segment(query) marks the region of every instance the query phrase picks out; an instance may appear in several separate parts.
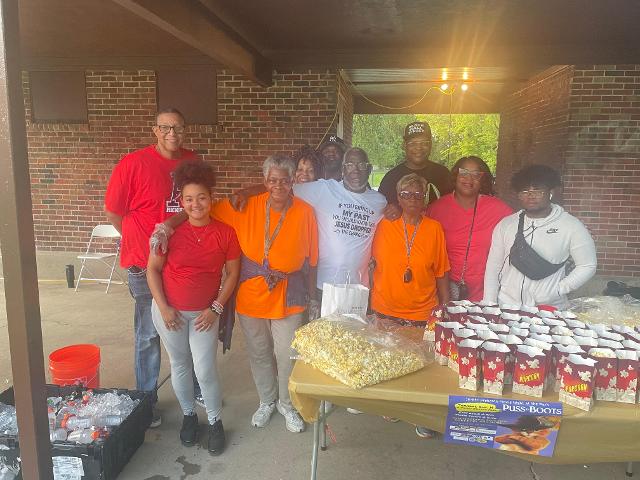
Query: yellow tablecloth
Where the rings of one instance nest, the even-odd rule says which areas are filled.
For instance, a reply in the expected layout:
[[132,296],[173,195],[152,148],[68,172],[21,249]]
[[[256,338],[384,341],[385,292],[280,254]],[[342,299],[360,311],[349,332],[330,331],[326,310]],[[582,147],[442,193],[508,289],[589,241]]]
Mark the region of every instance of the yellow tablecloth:
[[[394,417],[441,432],[445,430],[449,395],[485,396],[492,399],[494,396],[457,388],[457,374],[448,368],[433,364],[415,373],[360,390],[352,389],[301,361],[297,361],[289,381],[289,388],[293,404],[308,423],[316,420],[320,401],[326,400],[342,406],[352,407],[368,413]],[[586,412],[564,404],[564,414],[553,457],[543,457],[499,451],[532,462],[563,464],[610,462],[627,462],[640,460],[640,406],[597,401],[591,412]],[[502,397],[526,400],[537,400],[532,397],[508,393]],[[551,392],[538,400],[558,402],[558,394]]]

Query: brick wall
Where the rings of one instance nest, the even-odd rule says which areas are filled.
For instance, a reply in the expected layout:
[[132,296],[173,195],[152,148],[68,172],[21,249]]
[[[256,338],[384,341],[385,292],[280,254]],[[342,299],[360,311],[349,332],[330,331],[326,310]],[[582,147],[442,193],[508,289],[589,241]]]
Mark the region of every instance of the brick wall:
[[[151,131],[156,104],[156,83],[154,71],[88,70],[86,76],[88,124],[38,124],[31,121],[28,72],[23,77],[36,243],[40,250],[83,250],[92,225],[104,222],[103,199],[107,181],[113,167],[124,154],[155,141]],[[261,181],[261,164],[266,156],[276,151],[292,151],[305,143],[316,145],[330,128],[336,109],[338,82],[336,72],[324,70],[274,72],[274,85],[269,88],[260,87],[240,76],[223,71],[218,72],[218,125],[189,125],[185,146],[197,150],[205,161],[212,162],[218,173],[218,191],[222,196],[244,185]]]
[[613,276],[640,276],[640,65],[575,66],[571,87],[567,151],[565,157],[565,206],[575,215],[587,224],[597,242],[600,273]]
[[511,175],[528,163],[546,163],[561,169],[565,152],[569,113],[569,103],[570,85],[573,68],[568,66],[550,68],[532,78],[523,88],[512,93],[504,104],[501,112],[496,174],[496,189],[501,196],[515,205],[515,197],[509,186]]
[[499,192],[512,202],[514,198],[507,186],[512,173],[528,163],[546,163],[558,169],[563,176],[564,190],[561,201],[567,210],[585,223],[596,241],[600,274],[620,277],[640,275],[640,178],[637,174],[640,170],[640,65],[568,66],[547,70],[529,81],[525,87],[509,96],[501,113],[497,171]]

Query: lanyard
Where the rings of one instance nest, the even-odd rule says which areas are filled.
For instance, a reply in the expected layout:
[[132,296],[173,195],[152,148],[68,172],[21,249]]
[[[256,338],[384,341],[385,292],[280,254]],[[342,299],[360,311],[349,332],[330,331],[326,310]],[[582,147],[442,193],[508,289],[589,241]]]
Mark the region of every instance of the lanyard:
[[468,257],[470,248],[472,234],[476,216],[478,201],[479,203],[479,195],[474,204],[474,208],[473,213],[472,220],[469,233],[465,254],[460,281],[460,282],[464,283],[464,276],[466,272],[467,264]]
[[412,235],[411,240],[409,240],[408,235],[407,227],[403,216],[403,221],[405,241],[405,245],[407,257],[407,265],[409,265],[410,261],[411,250],[413,246],[418,229],[422,220],[422,216],[416,225],[414,231]]
[[270,215],[271,199],[269,198],[266,203],[266,216],[264,234],[264,261],[268,258],[269,253],[274,241],[279,233],[282,226],[288,209],[290,205],[290,200],[288,200],[282,212],[279,220],[273,233],[273,235],[269,236],[270,228]]

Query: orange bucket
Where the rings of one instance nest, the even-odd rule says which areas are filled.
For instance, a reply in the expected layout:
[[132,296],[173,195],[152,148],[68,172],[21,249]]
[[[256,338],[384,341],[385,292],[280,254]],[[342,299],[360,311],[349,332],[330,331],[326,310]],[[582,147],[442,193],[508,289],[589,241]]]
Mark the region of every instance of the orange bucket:
[[80,384],[88,388],[99,388],[100,353],[100,349],[97,345],[89,344],[81,344],[64,347],[53,352],[49,355],[49,367],[52,378],[52,383],[62,386]]

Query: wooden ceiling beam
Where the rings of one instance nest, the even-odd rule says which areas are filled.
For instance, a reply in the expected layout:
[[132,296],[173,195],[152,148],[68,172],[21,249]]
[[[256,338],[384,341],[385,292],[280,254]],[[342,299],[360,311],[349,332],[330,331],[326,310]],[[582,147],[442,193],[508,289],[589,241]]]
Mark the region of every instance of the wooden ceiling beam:
[[112,0],[112,1],[201,52],[225,67],[242,74],[263,86],[270,86],[272,82],[272,62],[236,38],[211,11],[200,2],[192,1],[158,0]]
[[273,62],[275,68],[292,68],[301,67],[359,69],[411,69],[453,67],[484,67],[505,66],[513,70],[528,70],[542,66],[574,64],[633,64],[640,63],[640,50],[637,45],[625,44],[602,44],[540,45],[506,45],[487,46],[480,52],[470,55],[467,49],[438,46],[431,46],[426,48],[382,49],[371,48],[367,49],[269,50],[264,52]]

